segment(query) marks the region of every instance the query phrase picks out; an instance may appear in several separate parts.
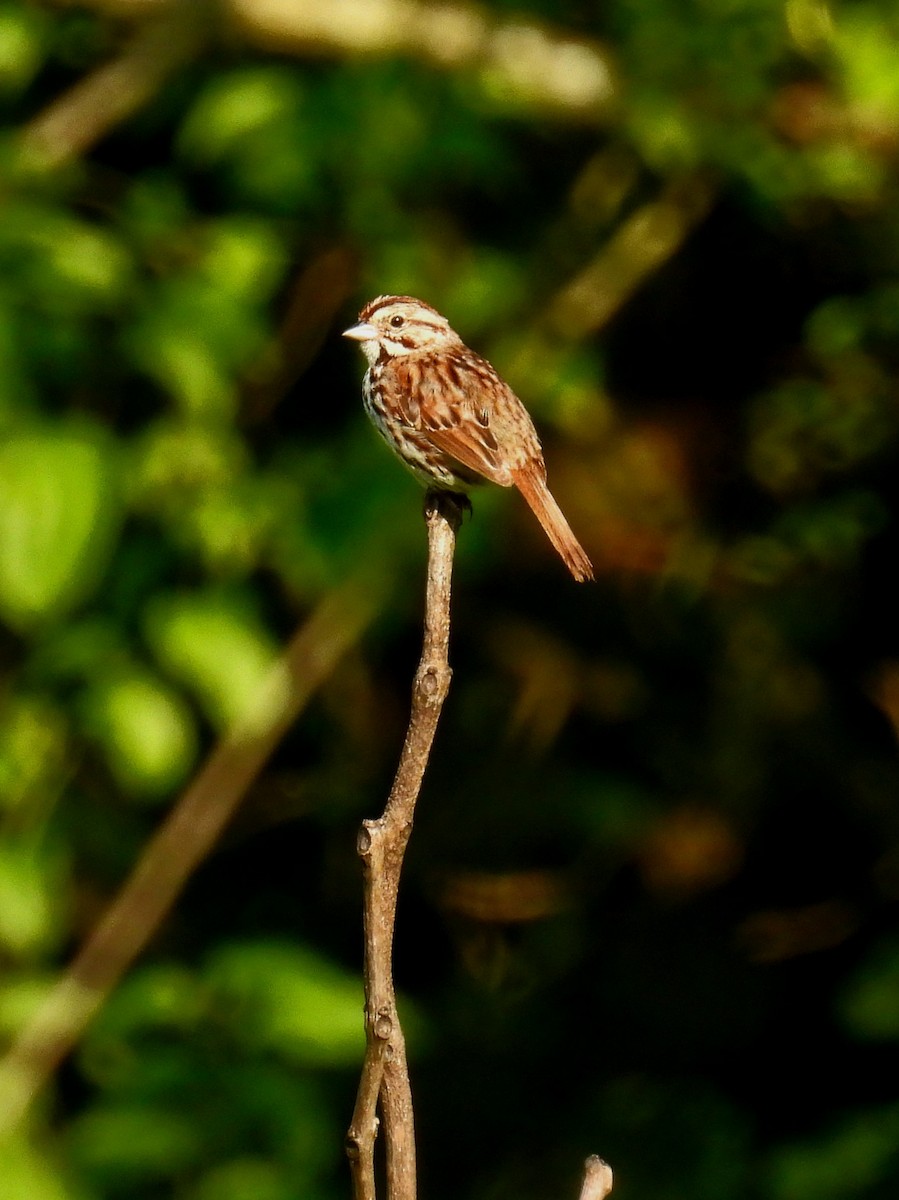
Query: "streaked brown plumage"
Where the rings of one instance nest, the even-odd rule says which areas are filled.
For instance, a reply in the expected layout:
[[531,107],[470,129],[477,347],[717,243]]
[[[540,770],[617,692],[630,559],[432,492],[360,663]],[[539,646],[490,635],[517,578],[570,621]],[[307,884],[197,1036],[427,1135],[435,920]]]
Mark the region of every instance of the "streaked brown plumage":
[[380,296],[364,307],[356,324],[343,335],[359,342],[369,364],[364,383],[364,402],[367,413],[389,445],[426,486],[463,493],[484,480],[518,488],[576,580],[593,579],[593,567],[548,488],[542,450],[533,422],[519,399],[488,362],[469,349],[440,314],[422,301],[406,296]]

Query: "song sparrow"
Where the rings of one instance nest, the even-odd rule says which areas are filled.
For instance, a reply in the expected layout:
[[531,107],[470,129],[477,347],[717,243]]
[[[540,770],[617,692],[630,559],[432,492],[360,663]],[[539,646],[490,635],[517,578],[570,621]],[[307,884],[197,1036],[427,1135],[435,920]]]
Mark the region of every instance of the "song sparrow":
[[469,349],[441,315],[422,301],[406,296],[380,296],[365,305],[356,324],[342,335],[359,342],[369,364],[364,383],[364,402],[367,413],[383,437],[421,482],[431,488],[466,493],[470,487],[485,480],[518,488],[576,581],[593,579],[593,567],[548,488],[542,450],[533,422],[519,399],[488,362]]

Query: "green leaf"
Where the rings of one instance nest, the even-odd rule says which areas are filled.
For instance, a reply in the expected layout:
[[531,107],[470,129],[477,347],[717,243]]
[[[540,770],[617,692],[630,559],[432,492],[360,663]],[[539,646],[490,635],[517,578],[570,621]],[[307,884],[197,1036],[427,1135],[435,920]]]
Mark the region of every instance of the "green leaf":
[[847,6],[841,13],[831,42],[840,67],[847,96],[874,116],[895,119],[899,114],[899,77],[896,70],[895,47],[896,24],[878,6],[863,3]]
[[[877,1184],[895,1177],[894,1163],[899,1142],[899,1107],[891,1106],[883,1109],[853,1114],[832,1132],[803,1145],[785,1147],[773,1156],[769,1170],[770,1190],[765,1192],[773,1200],[838,1200],[872,1194],[867,1190]],[[883,1195],[896,1193],[886,1190]]]
[[226,946],[212,956],[206,973],[232,1023],[235,1035],[251,1046],[273,1050],[290,1060],[307,1065],[348,1065],[358,1061],[364,1045],[363,1028],[363,999],[361,981],[306,947],[274,943],[252,944]]
[[68,1182],[60,1171],[56,1171],[52,1158],[44,1148],[32,1148],[22,1140],[5,1138],[0,1144],[0,1176],[4,1200],[78,1200],[86,1194]]
[[68,610],[89,595],[96,586],[109,559],[118,525],[119,508],[111,443],[94,431],[50,427],[10,435],[0,440],[0,615],[20,632]]
[[[243,280],[234,289],[222,287],[221,273],[227,265],[215,261],[215,246],[211,247],[212,259],[203,264],[205,271],[167,280],[150,291],[141,316],[126,332],[126,349],[136,366],[173,397],[190,417],[220,420],[231,416],[236,402],[235,378],[261,350],[269,330],[245,292],[251,291]],[[250,246],[249,259],[258,263],[255,250]],[[232,240],[231,259],[238,257]],[[249,266],[245,260],[240,269],[245,273]]]
[[276,713],[285,692],[269,686],[277,658],[275,645],[260,624],[235,599],[217,594],[186,594],[158,598],[151,608],[147,622],[148,636],[161,662],[195,692],[211,719],[222,728],[246,718],[266,724]]
[[153,1030],[182,1030],[190,1032],[205,1015],[208,990],[195,974],[185,967],[172,964],[155,964],[139,968],[124,980],[107,1002],[88,1036],[86,1047],[89,1056],[98,1045],[106,1056],[120,1057],[122,1041],[129,1038],[136,1040]]
[[244,1157],[224,1163],[206,1174],[197,1188],[191,1195],[191,1200],[295,1200],[297,1195],[294,1174],[272,1162],[258,1158]]
[[136,669],[103,683],[92,692],[89,701],[89,721],[95,735],[103,744],[111,771],[122,786],[132,793],[149,797],[164,795],[184,779],[194,760],[197,744],[194,722],[188,707],[178,693],[148,673]]
[[75,1121],[70,1129],[69,1142],[74,1159],[102,1183],[122,1185],[148,1179],[164,1179],[196,1162],[201,1152],[203,1136],[201,1128],[184,1116],[148,1104],[118,1105],[107,1104],[93,1109]]
[[199,161],[212,161],[221,158],[250,143],[269,127],[295,112],[302,100],[303,93],[297,73],[282,68],[266,66],[240,69],[214,79],[205,89],[186,118],[179,137],[180,148],[185,155]]
[[8,697],[0,706],[0,810],[24,812],[32,809],[44,814],[48,804],[58,794],[69,772],[66,762],[67,748],[67,728],[63,715],[54,705],[32,696]]
[[7,969],[0,981],[0,1028],[5,1040],[11,1040],[46,1002],[56,981],[54,977],[25,974],[13,976]]
[[28,841],[17,842],[7,841],[0,844],[0,941],[15,955],[29,954],[53,946],[60,931],[60,883],[57,865]]
[[0,6],[0,91],[14,92],[26,87],[40,66],[45,52],[47,21],[46,16],[33,8],[17,4],[5,3]]
[[844,992],[839,1008],[844,1022],[855,1035],[868,1041],[894,1041],[899,1039],[899,943],[888,941],[882,944],[868,958]]
[[232,218],[211,224],[207,232],[208,242],[203,260],[203,272],[215,286],[251,301],[265,300],[280,281],[285,265],[284,247],[268,223],[236,218]]

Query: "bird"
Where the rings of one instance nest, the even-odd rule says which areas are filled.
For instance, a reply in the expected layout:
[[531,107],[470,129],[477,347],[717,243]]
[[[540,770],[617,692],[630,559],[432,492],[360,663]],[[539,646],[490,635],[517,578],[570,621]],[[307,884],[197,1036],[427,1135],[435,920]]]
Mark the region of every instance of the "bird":
[[549,489],[541,444],[532,420],[520,399],[488,361],[469,348],[440,313],[424,301],[405,295],[380,295],[366,304],[343,336],[358,343],[369,364],[363,382],[364,407],[370,420],[400,459],[427,488],[467,495],[471,488],[486,481],[505,487],[517,487],[576,581],[581,582],[594,579],[593,566]]

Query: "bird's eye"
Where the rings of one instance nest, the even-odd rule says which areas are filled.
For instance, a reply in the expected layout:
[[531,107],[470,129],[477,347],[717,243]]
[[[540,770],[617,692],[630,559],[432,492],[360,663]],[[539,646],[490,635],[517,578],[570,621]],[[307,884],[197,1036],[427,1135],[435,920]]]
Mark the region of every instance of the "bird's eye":
[[400,315],[394,315],[390,320],[391,326],[395,328],[399,328],[403,326],[404,322],[404,317]]

